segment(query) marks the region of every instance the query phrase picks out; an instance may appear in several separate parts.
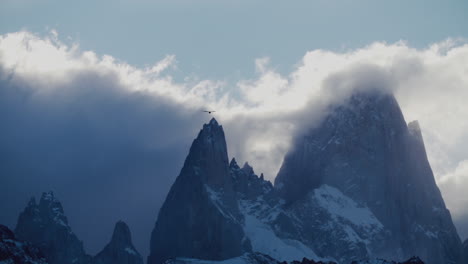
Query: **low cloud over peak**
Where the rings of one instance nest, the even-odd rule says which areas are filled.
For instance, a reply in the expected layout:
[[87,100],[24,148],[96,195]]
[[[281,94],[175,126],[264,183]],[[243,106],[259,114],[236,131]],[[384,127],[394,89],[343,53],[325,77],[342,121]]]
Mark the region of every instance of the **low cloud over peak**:
[[[293,135],[319,121],[327,105],[344,99],[354,90],[379,89],[396,95],[407,121],[419,119],[430,160],[447,204],[461,230],[463,222],[468,224],[468,219],[457,221],[467,215],[468,201],[462,199],[468,186],[468,176],[465,165],[468,159],[468,124],[466,120],[468,92],[468,44],[451,40],[434,44],[425,49],[415,49],[402,42],[391,44],[377,42],[363,48],[344,52],[318,50],[308,51],[289,74],[281,74],[270,66],[268,58],[256,59],[256,78],[229,83],[218,80],[200,80],[192,78],[176,82],[170,72],[176,65],[176,56],[169,55],[150,67],[138,68],[107,55],[102,56],[90,51],[82,51],[78,44],[69,45],[61,42],[58,35],[41,36],[24,31],[0,36],[0,120],[2,127],[0,138],[0,185],[8,187],[0,195],[1,201],[12,201],[0,204],[1,221],[13,227],[19,212],[31,195],[51,188],[60,196],[72,226],[91,252],[96,252],[105,244],[115,221],[123,219],[134,229],[136,247],[146,256],[150,232],[162,200],[181,167],[190,143],[203,123],[211,118],[200,110],[214,109],[216,118],[225,128],[230,157],[249,162],[257,173],[264,172],[266,178],[273,180]],[[87,232],[91,227],[96,232]]]

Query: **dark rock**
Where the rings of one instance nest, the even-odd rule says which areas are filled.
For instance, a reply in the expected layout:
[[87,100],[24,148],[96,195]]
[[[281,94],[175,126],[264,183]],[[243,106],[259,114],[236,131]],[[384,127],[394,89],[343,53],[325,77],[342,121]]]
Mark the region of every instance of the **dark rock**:
[[37,247],[43,252],[49,263],[54,264],[72,263],[73,264],[88,264],[90,261],[90,256],[86,255],[82,243],[71,230],[61,204],[54,196],[52,192],[42,193],[42,196],[38,205],[33,197],[23,212],[19,216],[15,232],[18,239],[30,242]]
[[3,225],[0,225],[0,263],[10,264],[46,264],[48,263],[43,255],[38,248],[34,247],[30,243],[19,241],[15,238],[14,233],[10,229]]
[[242,225],[242,216],[239,211],[237,203],[233,180],[230,173],[224,131],[214,118],[209,123],[204,125],[198,136],[194,141],[180,173],[170,190],[163,205],[160,210],[156,224],[151,236],[150,253],[147,264],[159,264],[168,259],[176,257],[184,257],[217,260],[227,259],[238,256],[250,251],[250,243],[245,237]]
[[115,226],[111,241],[106,246],[106,247],[93,258],[93,264],[143,264],[143,260],[141,256],[134,247],[132,243],[130,231],[127,225],[122,221],[118,221]]
[[[296,140],[292,149],[287,155],[275,181],[275,187],[287,203],[292,212],[303,222],[301,233],[311,234],[304,240],[321,256],[333,257],[341,262],[350,261],[353,257],[364,258],[377,257],[403,259],[416,254],[428,260],[428,263],[462,263],[461,243],[436,183],[426,155],[423,139],[417,122],[412,122],[407,126],[398,104],[393,96],[376,92],[356,93],[344,104],[330,108],[330,113],[321,123]],[[366,223],[357,226],[344,218],[333,218],[333,213],[319,204],[323,202],[338,201],[337,197],[349,199],[348,204],[355,204],[358,212],[360,207],[368,210],[367,217],[375,223],[374,228],[366,228]],[[320,223],[334,223],[329,229]],[[315,202],[310,202],[311,195]]]

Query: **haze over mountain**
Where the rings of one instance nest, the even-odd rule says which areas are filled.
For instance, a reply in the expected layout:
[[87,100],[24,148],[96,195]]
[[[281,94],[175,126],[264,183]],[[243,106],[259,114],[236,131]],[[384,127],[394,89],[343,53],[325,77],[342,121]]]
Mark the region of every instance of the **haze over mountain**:
[[352,94],[343,104],[331,105],[328,116],[305,134],[295,140],[293,147],[286,157],[275,182],[275,187],[261,176],[257,176],[247,162],[241,170],[234,158],[228,165],[227,148],[223,129],[214,118],[204,126],[193,143],[182,170],[172,187],[159,213],[151,240],[151,253],[148,264],[157,264],[173,258],[188,258],[219,261],[237,257],[252,252],[259,252],[281,261],[290,261],[303,258],[326,259],[346,263],[359,259],[380,258],[403,261],[415,255],[419,256],[427,263],[465,263],[464,249],[436,183],[426,156],[423,138],[418,123],[414,121],[407,125],[396,99],[390,94],[376,90]]
[[[379,258],[405,263],[421,263],[420,259],[411,257],[417,255],[426,263],[433,264],[445,263],[466,264],[466,243],[462,244],[436,183],[426,155],[421,129],[417,121],[407,124],[394,96],[380,89],[356,91],[343,100],[326,106],[326,115],[308,130],[296,135],[292,147],[286,156],[273,186],[262,174],[258,176],[247,162],[241,168],[234,158],[229,162],[227,145],[223,127],[213,118],[200,131],[192,145],[179,175],[172,186],[158,215],[151,237],[148,264],[173,263],[202,263],[206,261],[263,264],[275,264],[303,259],[301,263],[313,263],[317,260],[333,263],[370,262]],[[94,258],[85,252],[83,244],[73,232],[61,204],[51,191],[43,194],[38,204],[33,197],[18,218],[15,234],[20,241],[39,249],[40,253],[31,256],[4,243],[0,246],[7,249],[7,256],[22,256],[39,260],[42,253],[50,264],[68,263],[97,264],[114,263],[143,264],[142,257],[133,245],[129,228],[124,222],[117,222],[110,242]],[[8,229],[5,233],[11,239],[15,238]]]
[[323,107],[330,101],[342,101],[348,92],[361,88],[378,87],[394,91],[408,120],[420,120],[428,156],[445,200],[464,239],[463,224],[468,222],[463,217],[468,203],[464,195],[466,188],[467,127],[465,123],[467,90],[466,75],[467,45],[451,40],[434,43],[424,48],[416,48],[410,43],[399,42],[391,44],[378,42],[350,50],[313,49],[308,52],[286,73],[277,70],[275,57],[255,59],[253,77],[240,77],[233,83],[194,77],[181,80],[173,77],[178,62],[172,55],[149,67],[133,67],[116,57],[102,56],[101,52],[86,51],[70,44],[62,34],[39,34],[22,31],[2,35],[0,41],[0,121],[3,129],[0,137],[0,186],[7,186],[0,196],[0,214],[0,222],[14,229],[18,215],[32,195],[38,196],[43,190],[53,190],[66,207],[70,225],[78,237],[83,240],[86,251],[94,256],[108,243],[114,222],[124,218],[132,230],[135,246],[145,258],[149,253],[148,242],[158,210],[181,167],[193,136],[207,117],[200,110],[208,108],[217,110],[216,117],[229,133],[227,144],[230,156],[234,156],[243,164],[246,160],[269,180],[273,181],[294,136],[317,124],[326,113]]

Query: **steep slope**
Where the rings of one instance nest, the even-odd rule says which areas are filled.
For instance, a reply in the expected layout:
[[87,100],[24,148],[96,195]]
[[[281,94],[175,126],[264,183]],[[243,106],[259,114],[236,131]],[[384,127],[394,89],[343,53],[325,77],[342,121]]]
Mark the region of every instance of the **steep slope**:
[[93,259],[93,264],[143,264],[143,260],[141,256],[134,247],[132,243],[130,231],[128,226],[122,220],[116,223],[112,237],[110,242],[106,245],[104,249],[96,255]]
[[82,243],[71,230],[61,204],[54,196],[52,192],[42,193],[42,196],[38,205],[33,197],[23,212],[19,216],[15,232],[18,239],[30,242],[37,247],[43,252],[49,263],[54,264],[72,263],[81,264],[88,264],[91,258],[85,254]]
[[275,181],[275,187],[285,201],[289,212],[297,217],[301,223],[298,229],[310,235],[303,240],[321,256],[327,256],[342,261],[360,258],[381,257],[402,260],[416,254],[432,263],[462,263],[461,242],[456,232],[449,212],[446,208],[427,159],[422,136],[416,121],[407,125],[394,96],[377,92],[355,93],[344,105],[332,107],[329,114],[321,123],[296,140],[292,149],[287,155]]
[[167,259],[175,257],[185,257],[215,260],[220,260],[239,256],[251,250],[250,242],[245,237],[241,223],[243,222],[242,216],[239,211],[233,184],[233,180],[230,174],[224,131],[214,118],[209,123],[205,124],[193,143],[180,173],[170,190],[163,205],[160,210],[154,229],[151,235],[150,252],[148,259],[148,264],[159,264]]
[[466,239],[463,244],[463,247],[465,259],[465,263],[468,264],[468,239]]
[[18,241],[12,231],[5,226],[0,225],[0,263],[9,264],[48,264],[45,258],[39,250],[26,242]]

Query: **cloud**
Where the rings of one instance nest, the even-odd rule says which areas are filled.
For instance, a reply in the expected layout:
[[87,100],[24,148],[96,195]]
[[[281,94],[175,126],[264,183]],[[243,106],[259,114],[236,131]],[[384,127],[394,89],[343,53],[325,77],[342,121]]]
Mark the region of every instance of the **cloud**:
[[63,44],[56,32],[44,37],[23,31],[0,36],[0,121],[2,129],[0,136],[0,185],[8,187],[0,195],[0,200],[9,202],[0,204],[0,221],[12,226],[30,194],[39,195],[40,191],[54,189],[63,202],[70,222],[91,253],[101,249],[109,238],[113,223],[120,219],[126,220],[132,229],[137,247],[145,256],[148,252],[149,235],[164,197],[182,165],[192,139],[209,116],[202,113],[201,109],[216,109],[215,116],[225,128],[230,155],[240,161],[249,161],[257,173],[264,172],[266,178],[273,180],[294,135],[315,124],[323,117],[325,105],[342,100],[355,89],[380,89],[396,94],[407,121],[419,119],[430,160],[447,204],[456,220],[465,215],[468,202],[459,196],[468,186],[465,162],[468,156],[468,124],[466,120],[468,91],[468,45],[451,39],[422,49],[415,49],[402,42],[392,44],[374,43],[360,49],[338,52],[315,50],[306,53],[289,74],[281,74],[271,67],[269,58],[256,59],[256,77],[232,83],[191,78],[176,82],[170,73],[177,65],[176,56],[169,55],[153,66],[138,68],[110,56],[82,50],[78,44]]

